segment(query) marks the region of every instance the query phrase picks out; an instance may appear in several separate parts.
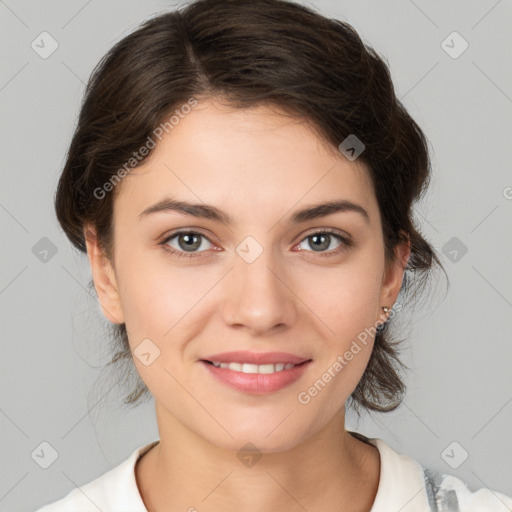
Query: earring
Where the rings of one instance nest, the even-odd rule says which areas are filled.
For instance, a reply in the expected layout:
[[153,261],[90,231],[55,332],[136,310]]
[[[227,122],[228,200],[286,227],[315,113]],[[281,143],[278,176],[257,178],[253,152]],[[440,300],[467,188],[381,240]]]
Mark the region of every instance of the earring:
[[[381,330],[384,326],[389,320],[389,318],[387,318],[385,322],[381,323],[377,326],[377,330]],[[390,308],[385,306],[380,308],[385,312],[383,313],[387,314],[390,310]]]

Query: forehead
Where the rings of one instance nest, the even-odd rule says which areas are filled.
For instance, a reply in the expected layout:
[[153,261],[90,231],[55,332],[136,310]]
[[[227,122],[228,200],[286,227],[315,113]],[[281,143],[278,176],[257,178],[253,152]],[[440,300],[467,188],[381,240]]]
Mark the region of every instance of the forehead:
[[304,119],[284,115],[273,106],[259,106],[246,109],[235,109],[212,99],[200,102],[162,137],[148,159],[122,179],[115,203],[115,211],[131,211],[138,214],[148,206],[170,195],[196,202],[205,202],[229,211],[230,206],[240,212],[258,214],[261,219],[265,213],[281,208],[291,209],[294,204],[307,203],[343,198],[362,204],[371,214],[377,207],[368,170],[360,161],[349,161],[335,148],[320,137],[312,125]]

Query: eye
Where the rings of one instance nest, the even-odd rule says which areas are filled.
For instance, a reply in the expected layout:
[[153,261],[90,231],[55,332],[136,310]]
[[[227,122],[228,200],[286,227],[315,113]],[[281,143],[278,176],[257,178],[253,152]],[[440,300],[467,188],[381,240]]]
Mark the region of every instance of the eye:
[[[310,234],[303,239],[296,247],[299,247],[299,251],[303,251],[307,253],[318,253],[319,256],[333,256],[349,249],[352,244],[351,239],[341,234],[337,230],[323,229]],[[165,238],[160,244],[168,251],[178,257],[201,257],[201,253],[213,247],[212,242],[203,234],[195,231],[185,230],[173,233]],[[333,240],[338,240],[339,245],[333,249],[331,246]],[[305,242],[309,247],[301,247]],[[207,241],[205,248],[204,241]]]
[[[179,257],[197,257],[195,252],[205,252],[203,251],[198,251],[199,248],[205,248],[202,240],[207,240],[210,245],[211,243],[207,237],[200,233],[192,231],[179,231],[165,238],[161,243],[163,245],[172,253]],[[177,246],[173,247],[170,243],[172,240]],[[207,249],[211,247],[206,247]]]
[[[342,235],[336,230],[328,230],[324,229],[315,232],[305,237],[302,242],[298,246],[300,251],[305,250],[309,252],[315,252],[320,253],[321,256],[329,256],[338,254],[348,249],[352,244],[351,240],[347,237]],[[340,242],[339,247],[332,248],[331,244],[334,238]],[[306,247],[302,247],[300,246],[305,243],[313,250],[311,251]],[[328,250],[330,246],[332,249]]]

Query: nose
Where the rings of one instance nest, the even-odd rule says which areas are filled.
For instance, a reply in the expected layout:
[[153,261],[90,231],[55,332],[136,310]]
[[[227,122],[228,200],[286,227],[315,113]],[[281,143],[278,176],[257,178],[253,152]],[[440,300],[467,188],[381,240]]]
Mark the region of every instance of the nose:
[[259,335],[283,329],[292,326],[297,317],[296,298],[291,289],[283,265],[279,265],[272,256],[271,251],[266,249],[255,261],[248,263],[243,258],[236,256],[234,267],[227,277],[225,284],[225,300],[223,308],[223,317],[226,324],[239,329],[244,329],[255,335]]

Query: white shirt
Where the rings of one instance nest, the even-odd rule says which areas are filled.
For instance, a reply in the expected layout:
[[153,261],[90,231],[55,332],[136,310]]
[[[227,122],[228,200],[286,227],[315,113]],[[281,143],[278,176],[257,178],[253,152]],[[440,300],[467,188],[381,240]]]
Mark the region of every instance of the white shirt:
[[[426,469],[418,462],[410,457],[398,454],[380,439],[370,439],[353,432],[356,437],[362,438],[376,447],[380,455],[380,477],[378,489],[371,512],[512,512],[512,498],[486,488],[471,492],[463,481],[453,476]],[[138,458],[160,441],[156,441],[135,449],[128,459],[89,483],[74,489],[61,499],[37,510],[36,512],[122,512],[147,512],[136,483],[135,472],[135,464]]]

